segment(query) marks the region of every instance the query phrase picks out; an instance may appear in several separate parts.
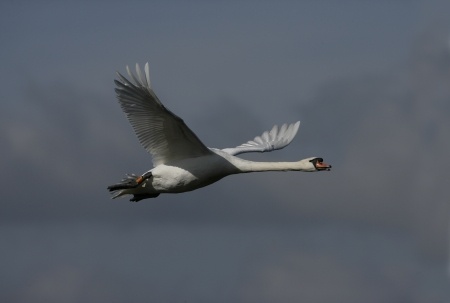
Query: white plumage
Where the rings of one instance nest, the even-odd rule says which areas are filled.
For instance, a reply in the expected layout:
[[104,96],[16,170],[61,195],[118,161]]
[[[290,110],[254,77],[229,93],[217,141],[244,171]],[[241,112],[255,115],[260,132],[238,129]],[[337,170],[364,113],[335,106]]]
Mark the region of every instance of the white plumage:
[[238,146],[234,148],[227,148],[222,150],[232,155],[235,155],[248,152],[266,152],[281,149],[287,146],[292,141],[296,134],[300,125],[300,121],[295,122],[297,123],[286,125],[288,124],[283,124],[279,130],[277,125],[275,125],[270,132],[266,131],[260,136],[255,137],[254,139]]
[[271,131],[267,131],[248,142],[233,148],[217,149],[206,147],[179,117],[167,109],[160,101],[152,89],[149,74],[149,67],[147,63],[143,74],[138,64],[136,64],[136,77],[127,66],[127,71],[131,81],[118,73],[118,80],[115,80],[117,97],[122,108],[133,128],[141,144],[152,156],[154,168],[148,171],[141,176],[129,175],[119,183],[108,187],[114,194],[113,198],[128,194],[133,195],[131,201],[138,201],[143,199],[156,197],[161,193],[177,193],[189,191],[211,184],[228,175],[240,173],[263,171],[285,171],[289,170],[304,171],[311,171],[330,170],[331,166],[324,163],[322,158],[312,157],[295,162],[255,162],[242,159],[234,156],[242,153],[253,152],[268,152],[286,147],[294,138],[300,125],[299,121],[290,125],[284,124],[279,128],[275,125]]

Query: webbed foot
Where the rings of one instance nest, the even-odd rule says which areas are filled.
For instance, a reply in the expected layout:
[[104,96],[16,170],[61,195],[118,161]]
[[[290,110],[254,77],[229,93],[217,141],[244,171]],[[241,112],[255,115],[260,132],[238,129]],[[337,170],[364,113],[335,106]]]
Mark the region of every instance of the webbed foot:
[[148,177],[141,176],[137,176],[133,174],[129,174],[126,178],[122,179],[123,180],[119,183],[108,186],[107,189],[110,191],[114,191],[126,189],[130,189],[135,188],[141,184],[144,180],[148,178]]

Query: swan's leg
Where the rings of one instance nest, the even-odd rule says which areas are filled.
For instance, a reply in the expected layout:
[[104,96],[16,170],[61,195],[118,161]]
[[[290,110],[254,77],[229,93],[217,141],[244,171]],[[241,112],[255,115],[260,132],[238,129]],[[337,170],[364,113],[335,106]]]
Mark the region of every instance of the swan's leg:
[[141,176],[136,179],[136,181],[138,185],[140,184],[147,179],[148,179],[152,176],[152,172],[150,171],[148,171]]
[[125,178],[119,183],[108,186],[108,190],[110,191],[114,191],[126,189],[129,189],[137,187],[139,184],[137,181],[138,176],[137,178],[135,175],[129,175]]
[[151,171],[147,172],[141,176],[137,176],[133,174],[129,175],[125,178],[119,183],[108,186],[108,190],[111,191],[115,191],[119,190],[136,188],[138,186],[145,180],[151,177],[152,176]]
[[129,200],[132,202],[139,202],[141,200],[149,198],[155,198],[159,196],[160,194],[158,193],[154,193],[156,194],[133,194],[133,197]]

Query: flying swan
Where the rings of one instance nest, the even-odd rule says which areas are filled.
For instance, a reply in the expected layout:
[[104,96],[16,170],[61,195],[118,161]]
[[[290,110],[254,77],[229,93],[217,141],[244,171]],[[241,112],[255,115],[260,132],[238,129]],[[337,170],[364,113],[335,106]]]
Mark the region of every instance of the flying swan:
[[126,66],[130,81],[117,72],[118,79],[115,80],[117,97],[121,107],[126,115],[143,147],[151,154],[154,167],[140,176],[132,174],[125,177],[121,182],[108,187],[115,198],[125,195],[133,195],[130,201],[138,202],[143,199],[154,198],[163,193],[178,193],[190,191],[209,185],[229,175],[241,173],[272,171],[302,171],[306,172],[323,171],[329,171],[332,166],[324,163],[321,157],[311,157],[295,162],[257,162],[245,160],[235,156],[242,153],[255,152],[267,152],[284,148],[294,139],[301,121],[287,125],[277,126],[248,142],[233,148],[218,149],[206,147],[200,140],[179,117],[167,109],[160,101],[151,87],[149,75],[149,67],[147,62],[144,74],[136,63],[136,76]]

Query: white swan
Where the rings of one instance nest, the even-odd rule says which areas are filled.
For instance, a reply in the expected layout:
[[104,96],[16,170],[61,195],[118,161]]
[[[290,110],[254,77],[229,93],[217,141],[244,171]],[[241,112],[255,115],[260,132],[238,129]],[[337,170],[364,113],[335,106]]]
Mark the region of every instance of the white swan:
[[181,119],[166,108],[159,100],[150,86],[148,62],[145,66],[145,74],[141,72],[140,66],[136,64],[136,76],[127,68],[131,82],[117,72],[118,80],[115,80],[117,97],[120,104],[142,145],[152,155],[154,168],[140,176],[129,175],[119,183],[107,187],[114,194],[112,198],[128,194],[133,195],[130,201],[138,201],[143,199],[156,197],[161,193],[178,193],[195,190],[215,182],[226,176],[241,173],[268,171],[303,171],[308,172],[330,170],[331,166],[323,162],[321,157],[310,157],[297,162],[253,162],[236,157],[239,153],[256,152],[265,152],[284,148],[292,141],[298,130],[300,122],[279,127],[274,126],[270,132],[266,132],[250,141],[234,148],[218,149],[206,147]]

